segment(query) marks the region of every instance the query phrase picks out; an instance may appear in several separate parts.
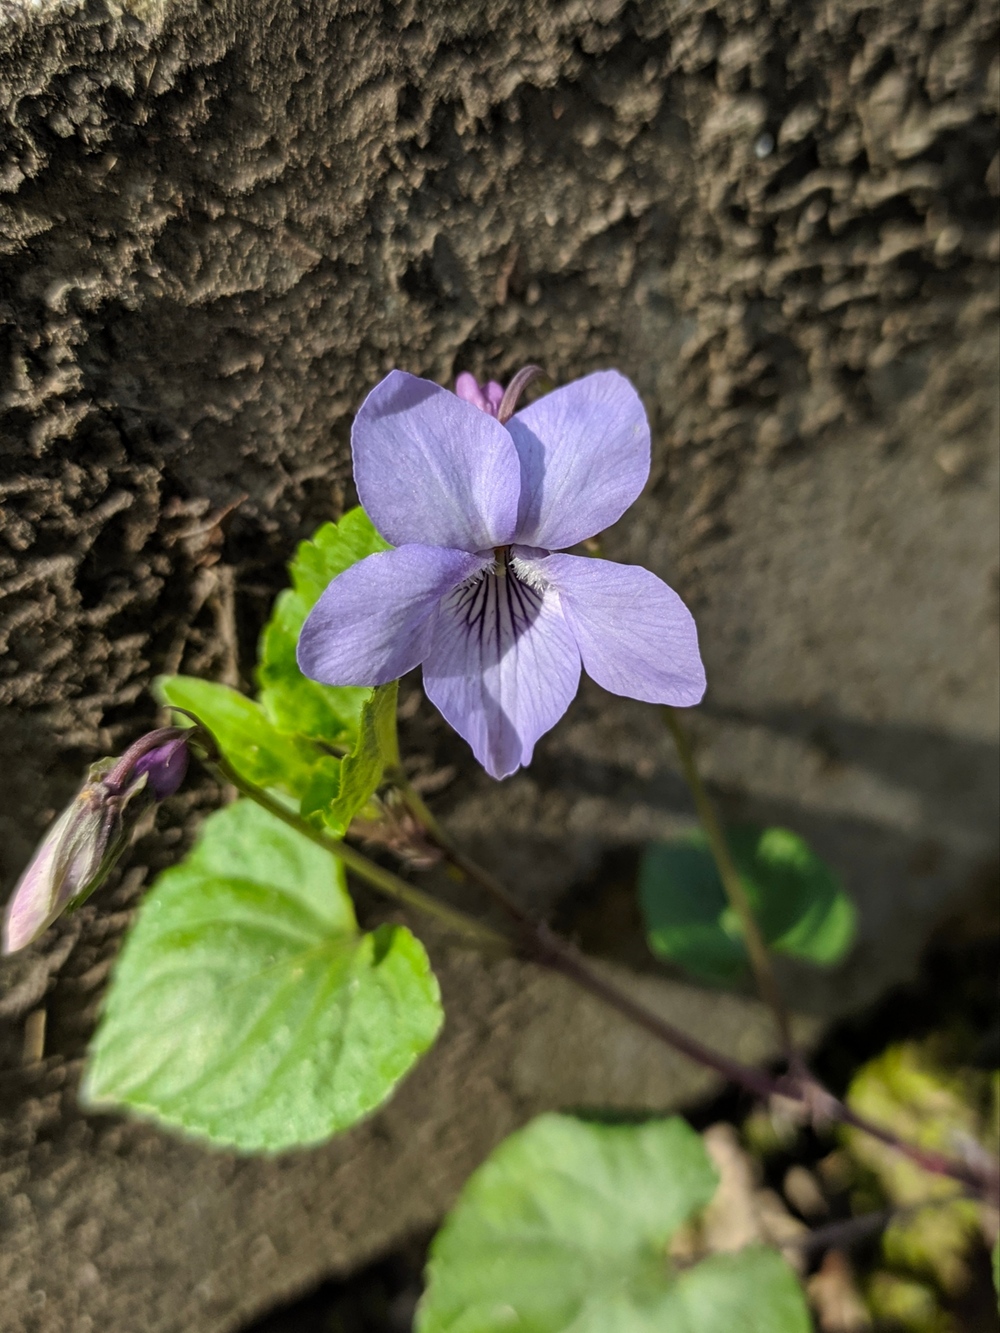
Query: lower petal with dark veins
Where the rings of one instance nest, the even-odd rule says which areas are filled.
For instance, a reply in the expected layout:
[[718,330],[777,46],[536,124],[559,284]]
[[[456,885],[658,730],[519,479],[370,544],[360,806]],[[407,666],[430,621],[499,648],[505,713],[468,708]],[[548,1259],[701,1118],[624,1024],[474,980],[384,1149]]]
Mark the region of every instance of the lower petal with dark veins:
[[561,718],[577,691],[581,669],[580,652],[565,620],[558,593],[535,580],[527,583],[508,568],[475,577],[446,595],[439,606],[428,653],[424,661],[424,685],[428,698],[470,745],[479,762],[495,779],[504,777],[530,762],[536,741]]

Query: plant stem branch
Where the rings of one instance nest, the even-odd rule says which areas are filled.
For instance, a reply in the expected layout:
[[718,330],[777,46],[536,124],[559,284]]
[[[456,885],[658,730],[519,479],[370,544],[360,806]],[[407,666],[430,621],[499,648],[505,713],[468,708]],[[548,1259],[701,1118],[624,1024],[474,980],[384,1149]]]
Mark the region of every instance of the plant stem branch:
[[774,1015],[786,1057],[793,1069],[798,1062],[792,1035],[789,1015],[775,977],[768,949],[731,853],[715,808],[700,776],[691,743],[673,708],[665,707],[663,711],[678,753],[685,779],[690,789],[728,900],[739,919],[745,944],[759,993]]
[[667,1045],[762,1098],[782,1096],[800,1104],[818,1124],[824,1121],[847,1124],[876,1138],[931,1173],[951,1177],[986,1198],[994,1198],[1000,1188],[996,1175],[964,1162],[910,1144],[887,1129],[859,1115],[823,1087],[797,1056],[788,1074],[779,1077],[732,1060],[695,1040],[633,999],[605,977],[571,943],[554,933],[545,923],[536,921],[492,874],[467,856],[449,835],[408,780],[400,767],[385,775],[452,865],[501,905],[518,927],[521,954],[527,959],[567,977]]
[[901,1207],[882,1209],[820,1226],[799,1237],[781,1242],[781,1249],[795,1248],[811,1253],[831,1249],[847,1249],[856,1243],[884,1230],[891,1224],[913,1216],[928,1208],[947,1207],[959,1199],[970,1197],[962,1190],[950,1195],[932,1198]]
[[791,1238],[783,1243],[782,1247],[799,1249],[811,1254],[829,1249],[846,1249],[860,1241],[883,1231],[899,1213],[890,1208],[871,1212],[813,1229],[800,1237]]
[[483,947],[510,953],[512,943],[509,938],[460,911],[449,907],[368,858],[352,846],[319,830],[271,796],[268,792],[245,779],[234,770],[222,756],[211,761],[219,776],[257,804],[342,861],[351,872],[380,892],[439,921],[443,926]]
[[897,1137],[893,1132],[855,1112],[846,1104],[835,1099],[837,1120],[875,1138],[889,1147],[901,1152],[917,1165],[932,1174],[948,1176],[960,1182],[996,1206],[1000,1205],[1000,1173],[986,1169],[910,1143]]
[[386,779],[394,785],[411,813],[424,828],[454,867],[460,870],[467,879],[477,884],[493,898],[521,928],[533,933],[536,925],[534,919],[507,890],[498,879],[468,857],[438,820],[409,780],[401,766],[386,770]]
[[636,1001],[592,967],[590,962],[570,943],[554,933],[543,922],[534,926],[534,937],[529,958],[538,964],[567,978],[617,1011],[634,1024],[642,1028],[663,1043],[695,1062],[712,1070],[724,1078],[765,1099],[784,1089],[784,1084],[766,1071],[742,1064],[701,1043]]
[[599,973],[577,948],[537,920],[513,898],[499,880],[465,854],[439,822],[400,768],[386,774],[396,787],[409,810],[422,824],[451,864],[471,882],[479,885],[507,912],[517,926],[521,940],[521,952],[528,960],[565,976],[606,1003],[674,1049],[760,1096],[767,1097],[779,1090],[776,1080],[766,1073],[733,1060],[705,1046],[636,1001]]

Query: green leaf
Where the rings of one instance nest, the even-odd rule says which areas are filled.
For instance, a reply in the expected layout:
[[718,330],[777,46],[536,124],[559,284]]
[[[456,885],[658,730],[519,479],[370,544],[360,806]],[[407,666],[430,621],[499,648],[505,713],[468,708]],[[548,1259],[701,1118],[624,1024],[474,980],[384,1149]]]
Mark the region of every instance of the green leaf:
[[754,1246],[733,1254],[719,1254],[708,1257],[680,1276],[675,1289],[676,1304],[664,1306],[665,1319],[657,1328],[677,1329],[679,1333],[785,1333],[811,1333],[812,1324],[801,1288],[793,1271],[776,1250]]
[[261,702],[277,729],[329,742],[352,744],[360,724],[362,710],[369,693],[365,688],[324,686],[303,676],[296,663],[296,646],[301,628],[310,610],[333,578],[365,556],[392,548],[380,537],[361,507],[349,511],[338,524],[328,523],[319,529],[311,541],[302,542],[289,568],[293,587],[280,594],[261,639],[258,672]]
[[336,772],[330,763],[316,772],[313,782],[303,798],[301,811],[304,818],[316,814],[328,830],[342,835],[356,813],[367,803],[382,781],[385,768],[399,763],[396,733],[396,709],[398,681],[373,689],[362,711],[357,742],[352,753],[340,761]]
[[[855,908],[832,871],[799,836],[783,828],[758,829],[743,827],[726,831],[730,850],[766,941],[777,952],[821,965],[833,965],[845,955],[855,935]],[[725,985],[742,977],[748,964],[740,923],[728,903],[704,833],[696,831],[684,838],[647,847],[639,872],[639,895],[650,947],[658,956],[681,965],[700,978]]]
[[758,1250],[711,1258],[686,1271],[677,1271],[668,1257],[668,1241],[677,1228],[710,1201],[718,1180],[699,1137],[679,1118],[629,1125],[599,1125],[560,1115],[544,1115],[505,1141],[470,1179],[432,1246],[426,1292],[417,1313],[417,1333],[661,1333],[667,1329],[680,1333],[808,1333],[809,1324],[802,1296],[793,1274],[776,1253]]
[[309,781],[302,793],[299,814],[317,827],[340,837],[346,829],[346,823],[337,819],[335,813],[340,791],[343,760],[328,755],[318,762],[311,772]]
[[188,860],[164,873],[147,896],[117,965],[101,1022],[91,1047],[83,1097],[92,1106],[121,1105],[194,1135],[247,1152],[272,1152],[316,1142],[350,1126],[378,1106],[433,1040],[442,1021],[438,987],[421,944],[404,927],[383,926],[370,935],[359,933],[339,861],[251,802],[238,802],[209,817]]
[[[186,709],[200,718],[213,734],[226,757],[243,777],[262,787],[282,787],[299,796],[309,782],[310,772],[320,753],[307,742],[279,732],[270,721],[261,706],[228,686],[185,676],[158,677],[154,685],[154,695],[165,705]],[[182,716],[177,720],[183,724],[188,720]]]

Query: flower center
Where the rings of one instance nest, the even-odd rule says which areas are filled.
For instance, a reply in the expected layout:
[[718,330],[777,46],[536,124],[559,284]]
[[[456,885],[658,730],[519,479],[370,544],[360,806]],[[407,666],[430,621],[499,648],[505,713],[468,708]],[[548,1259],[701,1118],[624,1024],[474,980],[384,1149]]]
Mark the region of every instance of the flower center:
[[445,604],[453,608],[470,640],[476,642],[483,660],[499,660],[531,626],[542,610],[543,588],[537,579],[529,582],[522,577],[522,562],[511,556],[510,546],[495,548],[495,564],[453,590],[445,599]]

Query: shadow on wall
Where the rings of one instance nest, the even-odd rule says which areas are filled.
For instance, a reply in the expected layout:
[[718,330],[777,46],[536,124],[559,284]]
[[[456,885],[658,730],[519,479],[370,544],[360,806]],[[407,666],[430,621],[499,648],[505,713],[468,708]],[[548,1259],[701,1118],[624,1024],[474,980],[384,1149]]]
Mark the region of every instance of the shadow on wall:
[[[994,744],[897,724],[872,725],[799,709],[753,714],[704,710],[691,715],[703,765],[728,821],[788,827],[803,835],[840,876],[859,909],[857,942],[844,964],[829,973],[780,960],[799,1011],[834,1018],[868,1005],[887,987],[911,977],[929,933],[948,915],[994,890],[997,849],[995,814],[1000,793],[1000,749]],[[480,838],[480,854],[506,861],[509,877],[521,866],[536,867],[551,880],[553,866],[562,865],[562,892],[551,897],[561,925],[575,933],[586,949],[652,973],[664,973],[643,942],[634,884],[640,850],[645,842],[676,836],[693,822],[690,804],[665,738],[654,766],[647,753],[635,760],[626,728],[621,758],[573,751],[573,728],[544,747],[532,771],[481,800],[494,825],[506,825],[505,846],[493,846],[489,826],[476,828],[476,797],[459,805],[454,817]],[[532,810],[528,788],[545,798]]]

